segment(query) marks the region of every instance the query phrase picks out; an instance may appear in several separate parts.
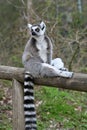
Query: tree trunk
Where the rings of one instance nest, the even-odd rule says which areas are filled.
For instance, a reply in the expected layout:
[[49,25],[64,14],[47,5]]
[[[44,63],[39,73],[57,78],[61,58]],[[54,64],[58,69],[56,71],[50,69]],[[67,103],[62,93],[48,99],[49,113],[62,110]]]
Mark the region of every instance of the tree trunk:
[[31,23],[32,19],[32,0],[27,0],[27,12],[28,18],[28,22]]

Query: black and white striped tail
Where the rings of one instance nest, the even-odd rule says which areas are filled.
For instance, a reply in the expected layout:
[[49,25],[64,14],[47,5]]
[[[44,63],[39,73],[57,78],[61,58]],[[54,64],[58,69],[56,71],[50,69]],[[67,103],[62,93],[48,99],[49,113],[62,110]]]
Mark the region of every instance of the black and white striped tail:
[[24,86],[24,109],[25,123],[25,130],[37,130],[36,118],[36,114],[34,100],[34,87],[33,89],[34,86],[33,81],[33,77],[29,74],[31,73],[27,72],[25,73]]

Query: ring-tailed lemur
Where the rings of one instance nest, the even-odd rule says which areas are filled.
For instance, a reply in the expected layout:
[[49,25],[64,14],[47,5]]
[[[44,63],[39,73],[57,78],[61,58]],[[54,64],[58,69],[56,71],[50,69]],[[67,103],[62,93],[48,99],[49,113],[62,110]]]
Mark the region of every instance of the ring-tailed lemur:
[[35,130],[37,129],[36,120],[36,115],[34,102],[33,87],[33,77],[45,77],[43,76],[51,77],[58,76],[62,77],[71,78],[73,73],[72,72],[68,72],[64,67],[64,64],[60,58],[55,58],[57,59],[52,60],[52,45],[51,41],[47,35],[45,35],[46,26],[44,22],[39,23],[41,24],[34,25],[28,24],[28,26],[30,30],[31,34],[31,37],[27,43],[25,47],[25,49],[22,57],[22,61],[24,65],[26,73],[25,71],[24,91],[24,105],[25,123],[25,130]]

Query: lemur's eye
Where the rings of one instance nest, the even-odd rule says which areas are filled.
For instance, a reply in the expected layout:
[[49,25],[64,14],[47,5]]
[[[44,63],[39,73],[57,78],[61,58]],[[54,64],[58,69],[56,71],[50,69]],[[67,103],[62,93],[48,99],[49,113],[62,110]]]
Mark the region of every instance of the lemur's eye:
[[38,28],[36,28],[35,31],[38,32],[41,30]]

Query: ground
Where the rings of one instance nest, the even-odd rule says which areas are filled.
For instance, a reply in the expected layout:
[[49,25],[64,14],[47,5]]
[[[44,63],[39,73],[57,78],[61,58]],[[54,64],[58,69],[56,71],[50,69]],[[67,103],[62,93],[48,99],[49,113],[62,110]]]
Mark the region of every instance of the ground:
[[[35,89],[35,99],[37,115],[38,123],[38,130],[87,130],[87,94],[83,92],[70,91],[66,90],[62,90],[55,88],[51,88],[43,86],[44,87],[38,86],[36,86]],[[1,82],[0,83],[0,130],[12,130],[12,91],[11,82],[5,81]]]

